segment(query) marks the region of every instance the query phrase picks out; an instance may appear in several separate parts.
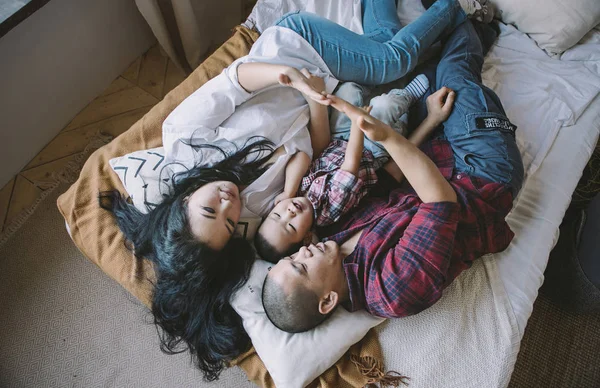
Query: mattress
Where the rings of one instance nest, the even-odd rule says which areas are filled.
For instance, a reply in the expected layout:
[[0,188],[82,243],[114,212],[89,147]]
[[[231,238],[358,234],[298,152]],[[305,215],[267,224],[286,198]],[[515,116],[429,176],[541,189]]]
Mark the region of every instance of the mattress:
[[598,66],[600,53],[600,31],[594,30],[577,46],[566,52],[561,60],[549,59],[528,37],[511,26],[501,25],[501,35],[486,59],[483,76],[484,83],[496,91],[504,105],[509,118],[518,126],[517,139],[522,152],[527,174],[525,184],[515,201],[515,205],[507,220],[515,233],[515,238],[507,250],[497,255],[499,275],[504,285],[516,317],[519,330],[522,336],[528,318],[531,314],[538,289],[541,285],[549,254],[558,237],[558,228],[582,172],[594,149],[600,130],[600,70]]

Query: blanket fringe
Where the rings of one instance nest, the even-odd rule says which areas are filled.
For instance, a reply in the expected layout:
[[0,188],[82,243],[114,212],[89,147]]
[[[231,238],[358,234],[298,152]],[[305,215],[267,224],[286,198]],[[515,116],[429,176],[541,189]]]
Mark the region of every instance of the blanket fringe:
[[350,358],[351,362],[356,366],[362,375],[368,377],[367,385],[380,383],[380,387],[398,387],[401,385],[409,386],[408,381],[410,378],[395,371],[389,371],[386,373],[383,372],[383,365],[379,360],[371,356],[360,356],[352,355]]
[[61,171],[52,173],[50,181],[34,182],[34,185],[44,191],[30,207],[21,211],[9,225],[5,226],[4,230],[0,235],[0,247],[21,227],[34,212],[41,202],[62,183],[73,183],[78,177],[83,164],[92,153],[112,140],[113,136],[97,132],[82,152],[78,154],[70,162],[65,165]]

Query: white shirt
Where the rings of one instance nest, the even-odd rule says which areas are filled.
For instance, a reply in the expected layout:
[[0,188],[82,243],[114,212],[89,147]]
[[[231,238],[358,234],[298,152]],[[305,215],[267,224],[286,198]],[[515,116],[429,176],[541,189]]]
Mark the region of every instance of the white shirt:
[[267,28],[254,44],[249,54],[235,61],[218,76],[209,81],[183,101],[167,118],[163,124],[163,144],[165,151],[166,161],[180,163],[189,168],[196,164],[215,163],[221,157],[218,153],[204,151],[200,156],[189,144],[191,140],[196,144],[216,144],[228,149],[227,140],[240,148],[251,136],[263,136],[275,143],[276,147],[284,146],[286,153],[277,158],[275,162],[263,175],[244,190],[241,194],[243,204],[242,217],[265,216],[270,211],[275,196],[283,190],[286,163],[295,152],[302,151],[312,157],[312,149],[308,130],[309,112],[307,103],[300,93],[293,88],[277,85],[252,93],[246,92],[240,85],[237,78],[237,67],[244,62],[262,62],[288,65],[299,69],[305,68],[313,74],[324,77],[327,92],[331,93],[338,83],[314,48],[294,31],[281,27]]

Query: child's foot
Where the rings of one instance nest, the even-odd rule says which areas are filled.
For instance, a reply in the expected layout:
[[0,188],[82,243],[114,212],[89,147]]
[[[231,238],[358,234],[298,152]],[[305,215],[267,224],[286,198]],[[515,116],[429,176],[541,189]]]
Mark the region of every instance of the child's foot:
[[[403,89],[391,89],[390,94],[402,95],[407,97],[409,106],[411,105],[420,98],[424,95],[429,87],[429,79],[423,74],[421,74],[416,77]],[[405,111],[409,108],[407,107],[403,110]]]

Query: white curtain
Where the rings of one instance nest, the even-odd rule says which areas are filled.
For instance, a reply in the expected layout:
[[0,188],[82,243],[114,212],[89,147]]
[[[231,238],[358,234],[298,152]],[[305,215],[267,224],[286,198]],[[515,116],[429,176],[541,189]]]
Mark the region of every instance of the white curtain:
[[201,63],[206,53],[210,48],[223,42],[231,35],[231,29],[242,22],[243,7],[248,0],[135,0],[138,9],[148,23],[161,46],[174,63],[188,74]]

